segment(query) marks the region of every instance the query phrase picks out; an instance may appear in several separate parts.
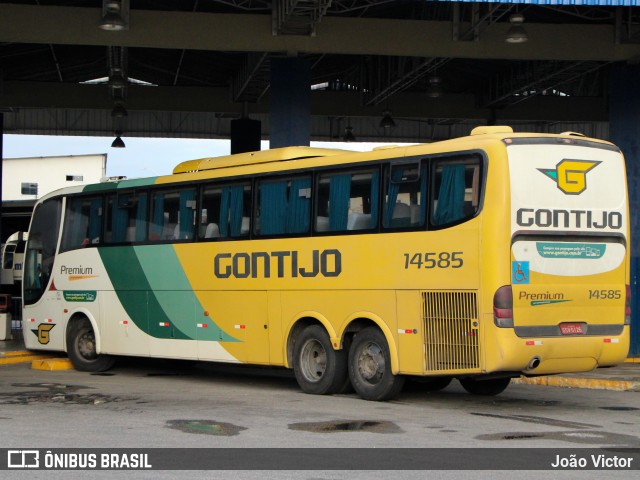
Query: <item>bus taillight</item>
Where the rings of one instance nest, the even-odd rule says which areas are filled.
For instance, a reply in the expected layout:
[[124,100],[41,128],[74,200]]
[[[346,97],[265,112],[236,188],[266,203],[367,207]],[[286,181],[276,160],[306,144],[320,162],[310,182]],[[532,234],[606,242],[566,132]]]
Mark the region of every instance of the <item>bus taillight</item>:
[[501,287],[495,292],[493,302],[494,321],[495,325],[501,328],[514,328],[513,315],[513,301],[512,288],[509,284]]
[[629,284],[627,284],[626,287],[625,309],[625,313],[624,324],[626,325],[630,325],[631,323],[631,289]]

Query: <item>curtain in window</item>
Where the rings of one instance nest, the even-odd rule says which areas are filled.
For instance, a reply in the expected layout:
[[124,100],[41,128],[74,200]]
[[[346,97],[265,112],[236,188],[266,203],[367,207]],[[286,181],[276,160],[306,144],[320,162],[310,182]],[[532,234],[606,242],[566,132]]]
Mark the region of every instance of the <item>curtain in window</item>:
[[194,211],[195,213],[194,203],[196,196],[195,190],[188,190],[180,192],[179,229],[179,239],[190,239],[193,237],[194,221]]
[[229,215],[231,234],[232,237],[239,237],[241,234],[243,214],[244,187],[242,186],[231,187],[230,196],[230,208]]
[[88,232],[89,240],[91,244],[100,240],[101,224],[101,212],[102,202],[100,198],[96,198],[91,200],[90,206],[89,219]]
[[278,182],[265,182],[260,185],[260,233],[264,235],[285,234],[288,222],[287,213],[287,181],[280,181]]
[[69,235],[66,239],[65,248],[76,248],[80,247],[86,235],[86,224],[82,215],[82,199],[75,198],[67,209],[65,223],[67,226],[65,229],[71,224]]
[[333,231],[347,230],[348,215],[350,200],[351,174],[335,175],[330,178],[329,213],[329,229]]
[[387,201],[384,214],[384,226],[387,227],[391,226],[395,207],[400,187],[400,182],[403,177],[403,169],[399,167],[391,170],[391,174],[389,179],[387,195]]
[[223,188],[222,190],[220,202],[220,212],[219,229],[221,237],[229,237],[229,216],[230,194],[230,188]]
[[153,207],[152,222],[150,230],[150,240],[161,240],[162,238],[164,226],[164,194],[158,193],[153,196]]
[[226,237],[230,236],[235,237],[240,236],[241,232],[243,207],[243,198],[244,186],[223,187],[222,190],[220,208],[220,215],[219,228],[221,237]]
[[420,183],[421,181],[420,192],[420,225],[425,225],[427,206],[427,168],[423,168],[421,171],[421,178]]
[[380,176],[379,171],[375,171],[372,175],[371,182],[371,219],[370,228],[376,228],[378,220],[379,200],[380,181],[379,180]]
[[310,223],[310,218],[311,198],[309,194],[311,186],[311,178],[301,178],[292,180],[289,195],[289,199],[288,203],[286,233],[303,233],[309,231]]
[[147,206],[147,194],[140,194],[138,197],[137,208],[135,222],[135,242],[144,241],[146,236],[146,228]]
[[124,242],[126,237],[126,232],[129,220],[129,208],[118,208],[117,203],[117,197],[113,196],[111,205],[112,207],[112,217],[111,221],[112,235],[112,242]]
[[434,214],[433,223],[436,225],[450,223],[464,217],[465,168],[465,165],[445,165],[442,170],[440,190],[438,198],[438,202],[436,210]]

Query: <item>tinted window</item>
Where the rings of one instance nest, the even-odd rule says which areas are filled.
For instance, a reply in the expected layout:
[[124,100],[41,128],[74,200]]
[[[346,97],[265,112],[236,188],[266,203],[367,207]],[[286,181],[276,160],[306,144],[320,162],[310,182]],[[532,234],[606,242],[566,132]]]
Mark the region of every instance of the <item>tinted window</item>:
[[310,226],[311,205],[312,199],[311,192],[312,176],[260,181],[257,185],[258,190],[256,212],[255,233],[259,235],[272,235],[297,234],[308,233]]
[[385,191],[383,209],[383,227],[396,229],[403,228],[414,228],[424,225],[426,216],[427,168],[422,168],[419,162],[414,163],[391,165],[386,169],[385,182]]
[[370,170],[350,173],[323,174],[319,176],[317,188],[317,203],[315,225],[315,232],[338,231],[370,230],[377,227],[378,217],[379,189],[379,172]]
[[184,189],[181,190],[153,192],[152,197],[151,216],[151,220],[149,228],[149,240],[154,241],[170,241],[189,240],[193,239],[195,227],[196,197],[196,189]]
[[103,210],[102,201],[102,197],[76,197],[74,198],[67,198],[61,251],[66,251],[79,248],[98,245],[101,241],[102,219]]
[[105,243],[141,242],[146,239],[148,201],[146,192],[139,193],[129,192],[111,195],[107,199],[105,231]]
[[45,202],[37,206],[32,219],[25,256],[24,267],[23,299],[25,305],[33,304],[39,300],[47,288],[54,264],[57,243],[60,223],[61,203],[60,199],[53,199]]
[[432,196],[430,208],[431,222],[432,226],[441,226],[460,222],[465,219],[473,217],[479,209],[480,189],[480,167],[481,163],[479,157],[470,155],[442,160],[434,161],[431,168],[432,172]]
[[206,186],[202,192],[200,212],[200,238],[208,239],[227,238],[240,238],[249,236],[250,230],[251,188],[249,183],[232,185],[216,186]]

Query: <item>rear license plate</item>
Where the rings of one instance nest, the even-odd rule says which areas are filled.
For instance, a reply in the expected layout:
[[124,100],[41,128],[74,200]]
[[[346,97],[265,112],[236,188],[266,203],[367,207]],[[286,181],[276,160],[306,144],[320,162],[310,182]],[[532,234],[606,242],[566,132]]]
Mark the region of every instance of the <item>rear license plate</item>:
[[584,334],[583,324],[579,323],[565,323],[559,325],[560,329],[562,335],[569,335]]

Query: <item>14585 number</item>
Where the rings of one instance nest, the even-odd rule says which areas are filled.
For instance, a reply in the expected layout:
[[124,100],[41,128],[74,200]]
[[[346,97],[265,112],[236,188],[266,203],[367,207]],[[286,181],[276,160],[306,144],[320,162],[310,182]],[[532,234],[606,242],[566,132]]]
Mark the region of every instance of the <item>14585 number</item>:
[[609,300],[614,299],[622,299],[622,290],[609,290],[603,289],[601,290],[589,290],[589,299],[598,299],[602,300],[609,299]]
[[409,253],[404,253],[405,263],[405,269],[415,268],[420,269],[422,268],[427,269],[442,268],[440,269],[453,268],[460,268],[464,265],[463,256],[463,252],[448,252],[443,252]]

